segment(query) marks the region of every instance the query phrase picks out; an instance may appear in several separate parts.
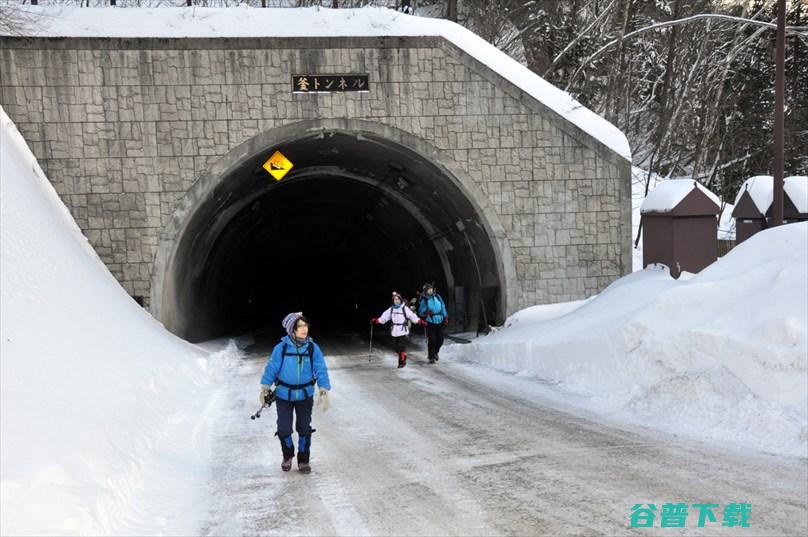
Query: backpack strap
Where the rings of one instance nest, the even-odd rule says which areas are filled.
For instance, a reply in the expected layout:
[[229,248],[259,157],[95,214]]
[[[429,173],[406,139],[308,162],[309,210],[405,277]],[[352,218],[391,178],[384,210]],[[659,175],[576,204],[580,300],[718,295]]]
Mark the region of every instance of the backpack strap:
[[402,326],[406,325],[407,321],[406,313],[404,312],[403,308],[406,307],[403,303],[401,309],[401,314],[404,315],[404,321],[400,323],[393,321],[393,313],[395,313],[395,309],[391,306],[390,311],[390,320],[392,325],[398,326]]
[[316,380],[316,376],[313,364],[314,345],[313,341],[309,341],[309,345],[307,353],[309,358],[312,376],[312,380],[310,382],[296,385],[286,383],[280,380],[279,376],[283,366],[285,356],[290,355],[301,357],[299,353],[287,353],[287,343],[283,341],[281,365],[278,374],[275,380],[275,384],[288,388],[290,391],[302,389],[309,386],[314,386]]
[[278,373],[275,380],[276,384],[279,382],[279,375],[283,368],[285,357],[287,354],[286,350],[287,348],[287,344],[284,340],[282,343],[281,364],[279,370],[278,368]]

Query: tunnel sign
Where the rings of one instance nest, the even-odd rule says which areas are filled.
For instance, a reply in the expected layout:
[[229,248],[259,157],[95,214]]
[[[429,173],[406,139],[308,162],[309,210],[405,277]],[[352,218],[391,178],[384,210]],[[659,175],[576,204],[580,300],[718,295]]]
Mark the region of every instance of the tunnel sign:
[[333,75],[293,75],[292,80],[292,93],[321,93],[344,92],[369,92],[369,74],[335,74]]
[[263,164],[263,168],[278,181],[282,179],[289,171],[293,167],[293,163],[288,160],[280,151],[276,150],[270,158]]

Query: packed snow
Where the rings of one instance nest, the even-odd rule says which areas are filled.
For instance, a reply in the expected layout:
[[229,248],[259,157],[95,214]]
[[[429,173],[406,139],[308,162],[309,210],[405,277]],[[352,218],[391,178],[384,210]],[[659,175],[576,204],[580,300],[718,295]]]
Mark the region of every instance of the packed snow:
[[543,316],[541,306],[510,317],[505,328],[464,347],[451,348],[456,360],[470,361],[556,383],[561,391],[576,395],[576,401],[606,415],[699,439],[713,440],[772,453],[808,457],[808,334],[808,223],[797,223],[762,231],[698,274],[673,280],[665,268],[651,267],[618,280],[593,299],[565,307],[553,304],[551,313]]
[[208,418],[218,403],[212,381],[236,351],[234,346],[214,356],[171,335],[127,295],[94,252],[54,190],[11,120],[0,106],[0,403],[0,533],[4,535],[41,534],[193,534],[204,509],[209,451]]
[[413,16],[385,8],[369,7],[358,9],[296,8],[257,8],[241,5],[235,8],[129,8],[125,9],[33,6],[19,6],[38,16],[38,24],[25,35],[57,37],[317,37],[365,36],[370,37],[406,36],[410,37],[439,36],[452,43],[627,160],[631,161],[631,151],[625,135],[613,125],[578,102],[568,93],[554,86],[474,33],[449,20]]

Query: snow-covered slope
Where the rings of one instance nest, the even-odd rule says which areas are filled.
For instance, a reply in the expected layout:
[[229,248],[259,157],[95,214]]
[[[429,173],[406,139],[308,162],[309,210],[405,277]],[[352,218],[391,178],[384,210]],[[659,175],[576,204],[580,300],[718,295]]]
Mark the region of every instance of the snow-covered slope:
[[697,275],[673,281],[665,269],[648,268],[618,280],[596,297],[567,313],[558,305],[560,316],[532,314],[534,320],[520,312],[509,320],[508,327],[466,346],[453,347],[452,352],[464,351],[462,358],[491,365],[502,370],[525,373],[558,382],[560,389],[582,395],[593,410],[701,439],[713,439],[775,453],[808,456],[808,223],[799,223],[767,230],[752,237]]
[[38,24],[25,34],[52,37],[286,37],[379,36],[440,36],[452,43],[627,160],[631,161],[631,151],[625,135],[616,127],[579,103],[568,93],[554,86],[474,33],[449,20],[410,16],[390,9],[371,7],[356,9],[324,9],[319,7],[289,9],[257,8],[241,5],[235,8],[162,8],[148,9],[80,8],[73,6],[19,6],[37,17]]
[[124,534],[193,533],[203,503],[208,454],[207,407],[216,401],[210,381],[226,359],[221,354],[215,358],[171,335],[126,294],[93,251],[53,189],[13,123],[0,106],[0,504],[0,531],[3,535],[42,534]]

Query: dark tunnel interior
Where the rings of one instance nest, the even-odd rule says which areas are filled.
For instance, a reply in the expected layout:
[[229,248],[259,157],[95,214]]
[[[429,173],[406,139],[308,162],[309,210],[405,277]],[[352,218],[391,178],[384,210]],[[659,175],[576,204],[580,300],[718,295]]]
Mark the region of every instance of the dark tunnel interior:
[[[171,322],[166,326],[191,342],[247,333],[281,335],[280,319],[290,311],[304,311],[317,335],[367,331],[368,321],[389,306],[392,290],[410,299],[426,280],[434,283],[449,307],[450,331],[476,330],[501,318],[500,283],[493,246],[477,214],[468,200],[438,167],[397,144],[355,133],[321,132],[309,134],[246,159],[196,208],[180,238],[166,278]],[[284,179],[276,181],[261,166],[277,148],[295,165]]]
[[440,267],[440,262],[425,232],[401,206],[380,204],[377,191],[361,183],[340,178],[325,177],[288,183],[287,187],[262,196],[234,217],[217,241],[210,258],[211,270],[206,276],[211,282],[213,310],[223,315],[215,321],[230,334],[268,322],[274,327],[285,314],[291,311],[302,311],[319,329],[350,331],[362,327],[386,305],[392,290],[397,290],[405,296],[412,296],[426,274],[442,277],[438,288],[446,289],[442,275],[432,267]]

